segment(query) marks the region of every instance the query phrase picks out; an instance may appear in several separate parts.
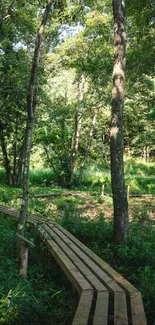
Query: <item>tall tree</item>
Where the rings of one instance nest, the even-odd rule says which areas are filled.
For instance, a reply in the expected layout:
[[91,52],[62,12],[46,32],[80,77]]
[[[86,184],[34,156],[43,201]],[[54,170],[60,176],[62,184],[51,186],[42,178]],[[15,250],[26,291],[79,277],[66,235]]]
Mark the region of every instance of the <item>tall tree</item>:
[[125,14],[125,4],[123,0],[113,0],[112,5],[113,5],[114,25],[114,59],[113,78],[112,101],[112,115],[110,135],[111,166],[112,190],[113,194],[114,216],[114,241],[118,244],[123,243],[127,243],[128,239],[129,232],[128,219],[128,207],[127,196],[125,188],[124,175],[123,152],[123,120],[124,98],[124,87],[125,71],[126,49],[126,37]]
[[[70,182],[72,183],[74,175],[74,172],[76,160],[78,152],[79,145],[79,141],[81,130],[82,115],[79,108],[78,106],[75,115],[74,131],[72,141],[71,151],[70,164]],[[86,77],[84,73],[82,73],[82,75],[78,83],[78,105],[79,107],[80,103],[83,99],[85,87]]]
[[15,186],[21,184],[23,163],[22,159],[23,157],[22,153],[24,133],[26,124],[26,99],[27,87],[29,79],[31,54],[32,42],[34,42],[34,35],[36,35],[36,27],[37,23],[36,18],[36,11],[38,7],[38,1],[34,0],[31,4],[24,0],[18,1],[11,1],[5,0],[0,2],[0,68],[0,124],[1,136],[0,146],[2,150],[3,164],[6,171],[8,183]]
[[[30,156],[31,148],[33,132],[34,131],[35,119],[37,99],[38,83],[38,68],[40,56],[40,53],[42,37],[47,21],[50,11],[52,5],[55,0],[49,0],[44,11],[42,21],[38,32],[36,37],[35,44],[34,53],[30,77],[28,93],[27,98],[27,122],[25,134],[24,157],[23,183],[23,193],[22,202],[19,219],[18,227],[18,231],[19,235],[24,235],[24,230],[27,213],[29,196],[29,178]],[[20,251],[21,253],[20,257],[21,257],[20,275],[22,276],[25,274],[23,269],[24,261],[24,256],[23,252],[24,246],[21,245]]]
[[95,110],[94,113],[93,120],[92,118],[92,123],[89,134],[88,141],[84,155],[84,159],[80,167],[80,170],[78,178],[78,183],[81,184],[83,175],[84,168],[86,164],[90,150],[93,137],[94,128],[95,128],[97,114],[97,110]]

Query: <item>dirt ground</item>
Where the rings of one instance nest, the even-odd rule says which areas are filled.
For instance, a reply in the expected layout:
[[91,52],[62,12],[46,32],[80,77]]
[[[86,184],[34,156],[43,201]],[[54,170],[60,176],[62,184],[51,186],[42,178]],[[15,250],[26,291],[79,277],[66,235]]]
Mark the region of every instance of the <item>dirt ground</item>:
[[[99,214],[103,213],[106,220],[113,216],[113,212],[112,199],[111,197],[103,197],[103,202],[99,204],[98,200],[94,200],[89,196],[83,193],[75,193],[75,191],[72,195],[79,198],[83,200],[87,203],[81,205],[81,204],[76,205],[76,209],[79,211],[82,216],[88,216],[92,219],[97,217]],[[142,221],[148,221],[155,222],[155,198],[145,198],[141,197],[143,198],[130,198],[128,199],[129,209],[129,217],[131,221],[134,218],[140,219]]]
[[[105,219],[109,219],[113,217],[113,208],[112,197],[107,195],[102,197],[102,198],[98,195],[94,195],[94,193],[88,193],[80,191],[69,191],[61,194],[57,194],[53,195],[53,199],[51,199],[51,194],[43,194],[44,198],[42,200],[47,207],[47,214],[52,211],[52,215],[56,215],[58,209],[60,210],[64,208],[64,206],[58,206],[54,198],[57,197],[61,197],[65,198],[65,202],[70,204],[71,198],[75,198],[80,202],[73,206],[79,212],[81,216],[88,216],[91,220],[97,217],[101,214],[103,214]],[[128,201],[129,207],[129,218],[131,222],[134,219],[138,220],[143,223],[148,222],[155,223],[155,196],[153,197],[129,197]],[[43,196],[40,193],[39,197]]]

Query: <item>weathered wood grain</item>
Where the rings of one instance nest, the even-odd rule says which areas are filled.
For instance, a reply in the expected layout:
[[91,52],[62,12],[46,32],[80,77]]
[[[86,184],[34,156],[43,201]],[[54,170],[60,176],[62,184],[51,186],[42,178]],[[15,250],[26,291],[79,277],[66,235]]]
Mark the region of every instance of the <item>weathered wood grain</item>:
[[108,307],[108,302],[109,296],[108,292],[106,297],[105,292],[103,295],[103,292],[99,292],[97,295],[96,302],[95,310],[94,314],[93,325],[101,325],[108,324],[108,311],[107,313]]
[[138,292],[138,290],[129,282],[124,278],[109,265],[105,262],[98,256],[82,243],[74,236],[61,226],[59,225],[57,225],[53,224],[59,229],[70,239],[84,252],[93,260],[96,264],[120,286],[128,292],[130,293],[133,292]]
[[71,261],[58,245],[57,245],[55,241],[53,241],[49,235],[45,230],[41,228],[39,231],[46,244],[50,251],[53,256],[56,260],[67,276],[79,294],[80,294],[85,290],[93,290],[92,286],[91,286],[78,269]]
[[128,321],[127,306],[125,296],[125,292],[116,292],[114,295],[114,325],[128,325]]
[[138,290],[138,292],[133,293],[130,295],[131,303],[131,309],[132,321],[132,325],[147,325],[147,322],[144,310],[142,298],[141,294]]
[[81,295],[77,309],[73,320],[72,325],[87,325],[89,320],[90,313],[93,299],[93,292],[91,291],[84,291]]
[[106,273],[97,265],[92,260],[89,256],[78,247],[77,246],[76,244],[64,234],[55,226],[52,226],[52,230],[67,244],[67,246],[71,248],[76,254],[89,268],[99,279],[102,283],[106,284],[106,287],[113,292],[118,291],[123,291],[123,289]]
[[51,239],[55,241],[58,246],[63,250],[68,257],[86,278],[96,291],[108,291],[107,289],[99,280],[94,274],[80,259],[65,243],[64,241],[60,239],[60,237],[56,234],[54,232],[50,227],[45,224],[43,224],[42,227],[51,237]]

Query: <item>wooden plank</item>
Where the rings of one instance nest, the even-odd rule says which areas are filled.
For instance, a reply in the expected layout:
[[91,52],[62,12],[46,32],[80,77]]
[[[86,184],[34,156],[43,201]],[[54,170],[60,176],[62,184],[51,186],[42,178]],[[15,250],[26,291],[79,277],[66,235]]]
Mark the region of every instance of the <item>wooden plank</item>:
[[30,241],[24,237],[17,233],[16,232],[16,236],[26,243],[33,247],[35,247],[35,244]]
[[75,315],[73,320],[72,325],[87,325],[89,320],[90,313],[93,299],[93,292],[91,291],[84,291],[81,296],[79,302]]
[[136,292],[138,293],[131,294],[131,302],[130,300],[131,306],[132,321],[132,325],[147,325],[147,322],[144,310],[142,299],[141,293],[140,292]]
[[[141,295],[139,291],[129,282],[124,278],[109,265],[105,262],[88,248],[66,230],[62,227],[59,225],[57,225],[58,228],[80,248],[103,270],[110,276],[111,276],[113,280],[123,288],[127,293],[130,298],[131,295],[131,315],[133,322],[134,325],[146,325],[147,323],[144,310],[142,299],[140,299]],[[139,308],[140,312],[138,314],[138,309]],[[139,306],[139,307],[135,307],[135,306]]]
[[1,205],[0,206],[0,212],[10,215],[15,217],[19,217],[19,211],[15,209],[6,207],[7,206]]
[[[13,208],[7,207],[3,205],[0,205],[0,212],[1,212],[9,216],[15,217],[17,220],[19,217],[19,215],[20,211]],[[28,222],[34,225],[36,225],[36,224],[41,222],[45,222],[45,219],[41,218],[36,215],[29,215],[27,219]]]
[[127,308],[126,297],[125,292],[116,292],[114,295],[114,325],[128,325],[128,319]]
[[[155,198],[155,195],[153,194],[136,194],[132,193],[134,194],[130,193],[129,196],[130,197],[132,198],[133,197],[143,198],[141,199],[145,198]],[[112,197],[113,195],[110,193],[106,193],[103,195]],[[98,195],[100,195],[99,193]]]
[[100,280],[101,281],[105,283],[112,292],[119,291],[123,291],[123,289],[109,276],[97,265],[92,260],[92,259],[78,247],[64,234],[56,227],[54,226],[52,226],[52,230],[68,245],[79,257]]
[[109,265],[98,256],[82,243],[74,236],[61,226],[53,223],[53,225],[57,227],[59,229],[70,239],[84,252],[93,260],[96,264],[97,265],[104,271],[119,285],[129,293],[139,292],[138,291],[130,282],[129,282],[124,278]]
[[47,245],[50,251],[56,260],[67,276],[79,294],[81,294],[82,291],[88,290],[92,290],[93,293],[93,289],[86,279],[84,278],[82,274],[77,268],[70,260],[60,248],[53,240],[48,240],[47,243]]
[[93,325],[104,325],[108,324],[108,305],[109,293],[99,292],[97,295],[95,310],[94,314]]
[[45,240],[46,244],[49,249],[51,253],[54,257],[69,279],[79,294],[80,294],[85,290],[92,290],[93,292],[93,288],[92,287],[77,268],[71,261],[58,245],[54,242],[48,234],[40,226],[40,228],[38,231],[43,239]]
[[155,198],[155,195],[149,194],[130,194],[129,197],[133,197],[146,198]]
[[51,236],[51,239],[53,239],[65,253],[69,258],[76,266],[80,271],[86,278],[91,284],[94,288],[95,290],[100,291],[107,291],[107,289],[94,274],[80,259],[65,243],[64,241],[60,239],[60,238],[50,227],[45,224],[42,225],[42,226],[45,231]]

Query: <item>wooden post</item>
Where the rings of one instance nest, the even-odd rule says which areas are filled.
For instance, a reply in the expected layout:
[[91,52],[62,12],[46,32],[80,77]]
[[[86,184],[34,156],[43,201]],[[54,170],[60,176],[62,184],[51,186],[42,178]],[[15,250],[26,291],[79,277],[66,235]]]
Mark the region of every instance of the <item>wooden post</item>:
[[130,188],[130,184],[128,184],[127,187],[127,198],[129,199]]
[[26,279],[27,277],[27,273],[28,257],[28,243],[22,240],[21,243],[21,252],[20,267],[19,274],[21,278]]
[[26,239],[22,236],[20,234],[16,233],[17,237],[21,240],[21,248],[20,265],[19,274],[21,278],[25,279],[27,278],[27,274],[28,258],[28,245],[32,245],[30,246],[35,247],[35,245],[33,243]]
[[101,197],[105,196],[104,195],[104,189],[105,185],[103,184],[102,183],[101,192]]

